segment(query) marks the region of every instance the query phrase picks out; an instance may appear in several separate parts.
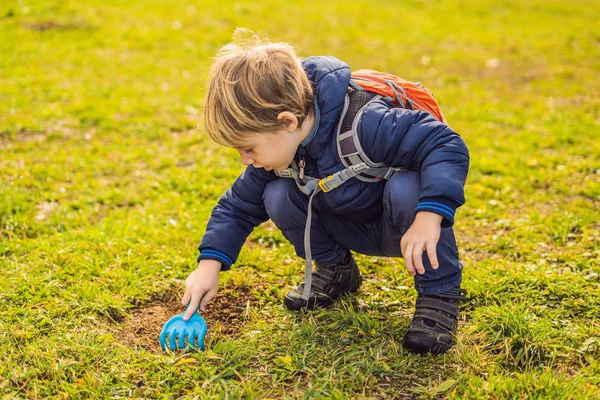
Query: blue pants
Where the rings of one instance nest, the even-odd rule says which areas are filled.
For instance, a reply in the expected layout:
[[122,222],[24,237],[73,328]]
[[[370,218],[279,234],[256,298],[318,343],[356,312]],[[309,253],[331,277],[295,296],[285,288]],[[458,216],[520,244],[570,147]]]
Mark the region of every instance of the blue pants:
[[[415,209],[418,203],[421,190],[420,174],[414,170],[394,174],[386,184],[383,197],[383,214],[371,221],[358,223],[349,221],[343,217],[325,213],[317,213],[313,208],[313,217],[311,231],[311,247],[314,260],[318,262],[340,262],[349,249],[358,253],[375,256],[402,257],[399,241],[412,224],[416,216]],[[263,199],[268,214],[277,227],[281,230],[285,238],[293,244],[299,257],[305,258],[304,245],[304,230],[307,216],[308,196],[299,191],[292,179],[279,178],[269,183],[265,190]],[[424,275],[415,274],[415,288],[419,294],[437,294],[461,285],[462,268],[452,227],[441,229],[440,239],[437,245],[438,269],[433,270],[425,251],[423,255]]]

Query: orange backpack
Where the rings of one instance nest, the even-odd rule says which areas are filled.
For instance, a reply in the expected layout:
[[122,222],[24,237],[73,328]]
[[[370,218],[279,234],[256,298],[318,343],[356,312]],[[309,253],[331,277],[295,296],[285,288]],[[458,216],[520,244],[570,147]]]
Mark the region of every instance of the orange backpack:
[[351,73],[351,85],[356,84],[366,91],[379,94],[385,98],[389,98],[397,107],[424,111],[428,112],[441,122],[444,122],[444,118],[440,108],[434,96],[422,83],[418,82],[413,83],[396,76],[378,71],[362,69]]
[[423,84],[410,82],[393,75],[372,70],[359,70],[352,73],[342,112],[337,130],[338,154],[343,165],[347,168],[358,165],[365,165],[356,176],[357,179],[366,182],[375,182],[385,179],[389,179],[394,173],[404,170],[400,168],[393,168],[381,163],[374,162],[366,155],[361,146],[358,136],[357,125],[361,118],[364,110],[370,102],[382,99],[387,101],[400,108],[428,112],[439,121],[444,122],[444,118],[439,106],[432,93]]

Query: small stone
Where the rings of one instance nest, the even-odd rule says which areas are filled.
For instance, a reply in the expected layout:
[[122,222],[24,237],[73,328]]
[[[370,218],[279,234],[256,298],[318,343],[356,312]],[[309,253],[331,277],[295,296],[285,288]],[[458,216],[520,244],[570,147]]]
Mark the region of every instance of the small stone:
[[598,278],[599,274],[595,272],[592,272],[588,274],[584,277],[585,280],[589,280]]
[[494,58],[490,59],[489,58],[486,62],[486,66],[489,68],[496,68],[500,65],[500,61],[498,59]]

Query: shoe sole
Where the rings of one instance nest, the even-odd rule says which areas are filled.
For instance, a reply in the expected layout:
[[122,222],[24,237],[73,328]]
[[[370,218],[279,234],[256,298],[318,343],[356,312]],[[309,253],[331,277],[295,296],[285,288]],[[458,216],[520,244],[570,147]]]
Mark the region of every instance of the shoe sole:
[[341,294],[331,299],[330,303],[326,305],[318,305],[315,301],[311,304],[307,301],[300,302],[296,299],[289,297],[287,294],[284,299],[284,304],[288,310],[293,311],[297,311],[301,309],[314,310],[318,306],[322,308],[326,308],[330,306],[338,299],[345,295],[357,292],[362,284],[362,272],[358,278],[355,284],[349,287],[348,290],[343,291]]
[[446,345],[439,343],[434,340],[430,338],[422,337],[415,337],[405,336],[403,340],[403,346],[410,351],[414,353],[422,354],[429,353],[436,355],[445,353],[451,349],[455,345]]

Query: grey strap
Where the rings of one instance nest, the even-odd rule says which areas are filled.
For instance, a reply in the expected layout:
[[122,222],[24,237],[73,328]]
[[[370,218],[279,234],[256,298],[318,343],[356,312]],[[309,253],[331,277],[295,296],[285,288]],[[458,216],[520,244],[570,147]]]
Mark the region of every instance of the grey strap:
[[300,179],[297,171],[292,168],[288,168],[281,171],[276,171],[276,175],[283,178],[287,178],[294,179],[299,190],[308,195],[312,193],[314,189],[318,184],[319,179],[305,175],[303,179]]
[[297,171],[293,168],[288,168],[284,170],[275,172],[279,177],[294,179],[298,188],[305,194],[310,195],[308,205],[307,218],[305,226],[304,237],[305,261],[306,261],[305,272],[305,280],[302,298],[307,301],[310,295],[312,283],[312,254],[310,242],[310,233],[312,218],[312,202],[315,195],[321,191],[328,192],[336,188],[348,180],[369,169],[369,167],[366,163],[362,162],[351,166],[332,175],[326,178],[320,179],[305,176],[301,181]]
[[312,282],[312,256],[310,242],[310,233],[312,218],[312,201],[315,195],[321,191],[321,187],[317,186],[309,199],[308,206],[307,220],[305,226],[304,238],[305,256],[306,263],[305,272],[305,281],[304,290],[302,296],[304,300],[308,301],[310,294]]
[[349,86],[350,86],[354,89],[360,91],[365,91],[365,89],[364,89],[359,85],[351,79],[349,82]]
[[308,205],[307,220],[305,226],[304,238],[305,258],[306,262],[305,273],[305,280],[302,298],[307,301],[309,299],[312,282],[312,255],[310,241],[310,231],[312,219],[312,200],[316,194],[323,190],[327,192],[336,188],[348,180],[369,168],[365,163],[359,163],[336,173],[329,177],[318,181],[314,180],[319,183],[315,188],[309,199]]

